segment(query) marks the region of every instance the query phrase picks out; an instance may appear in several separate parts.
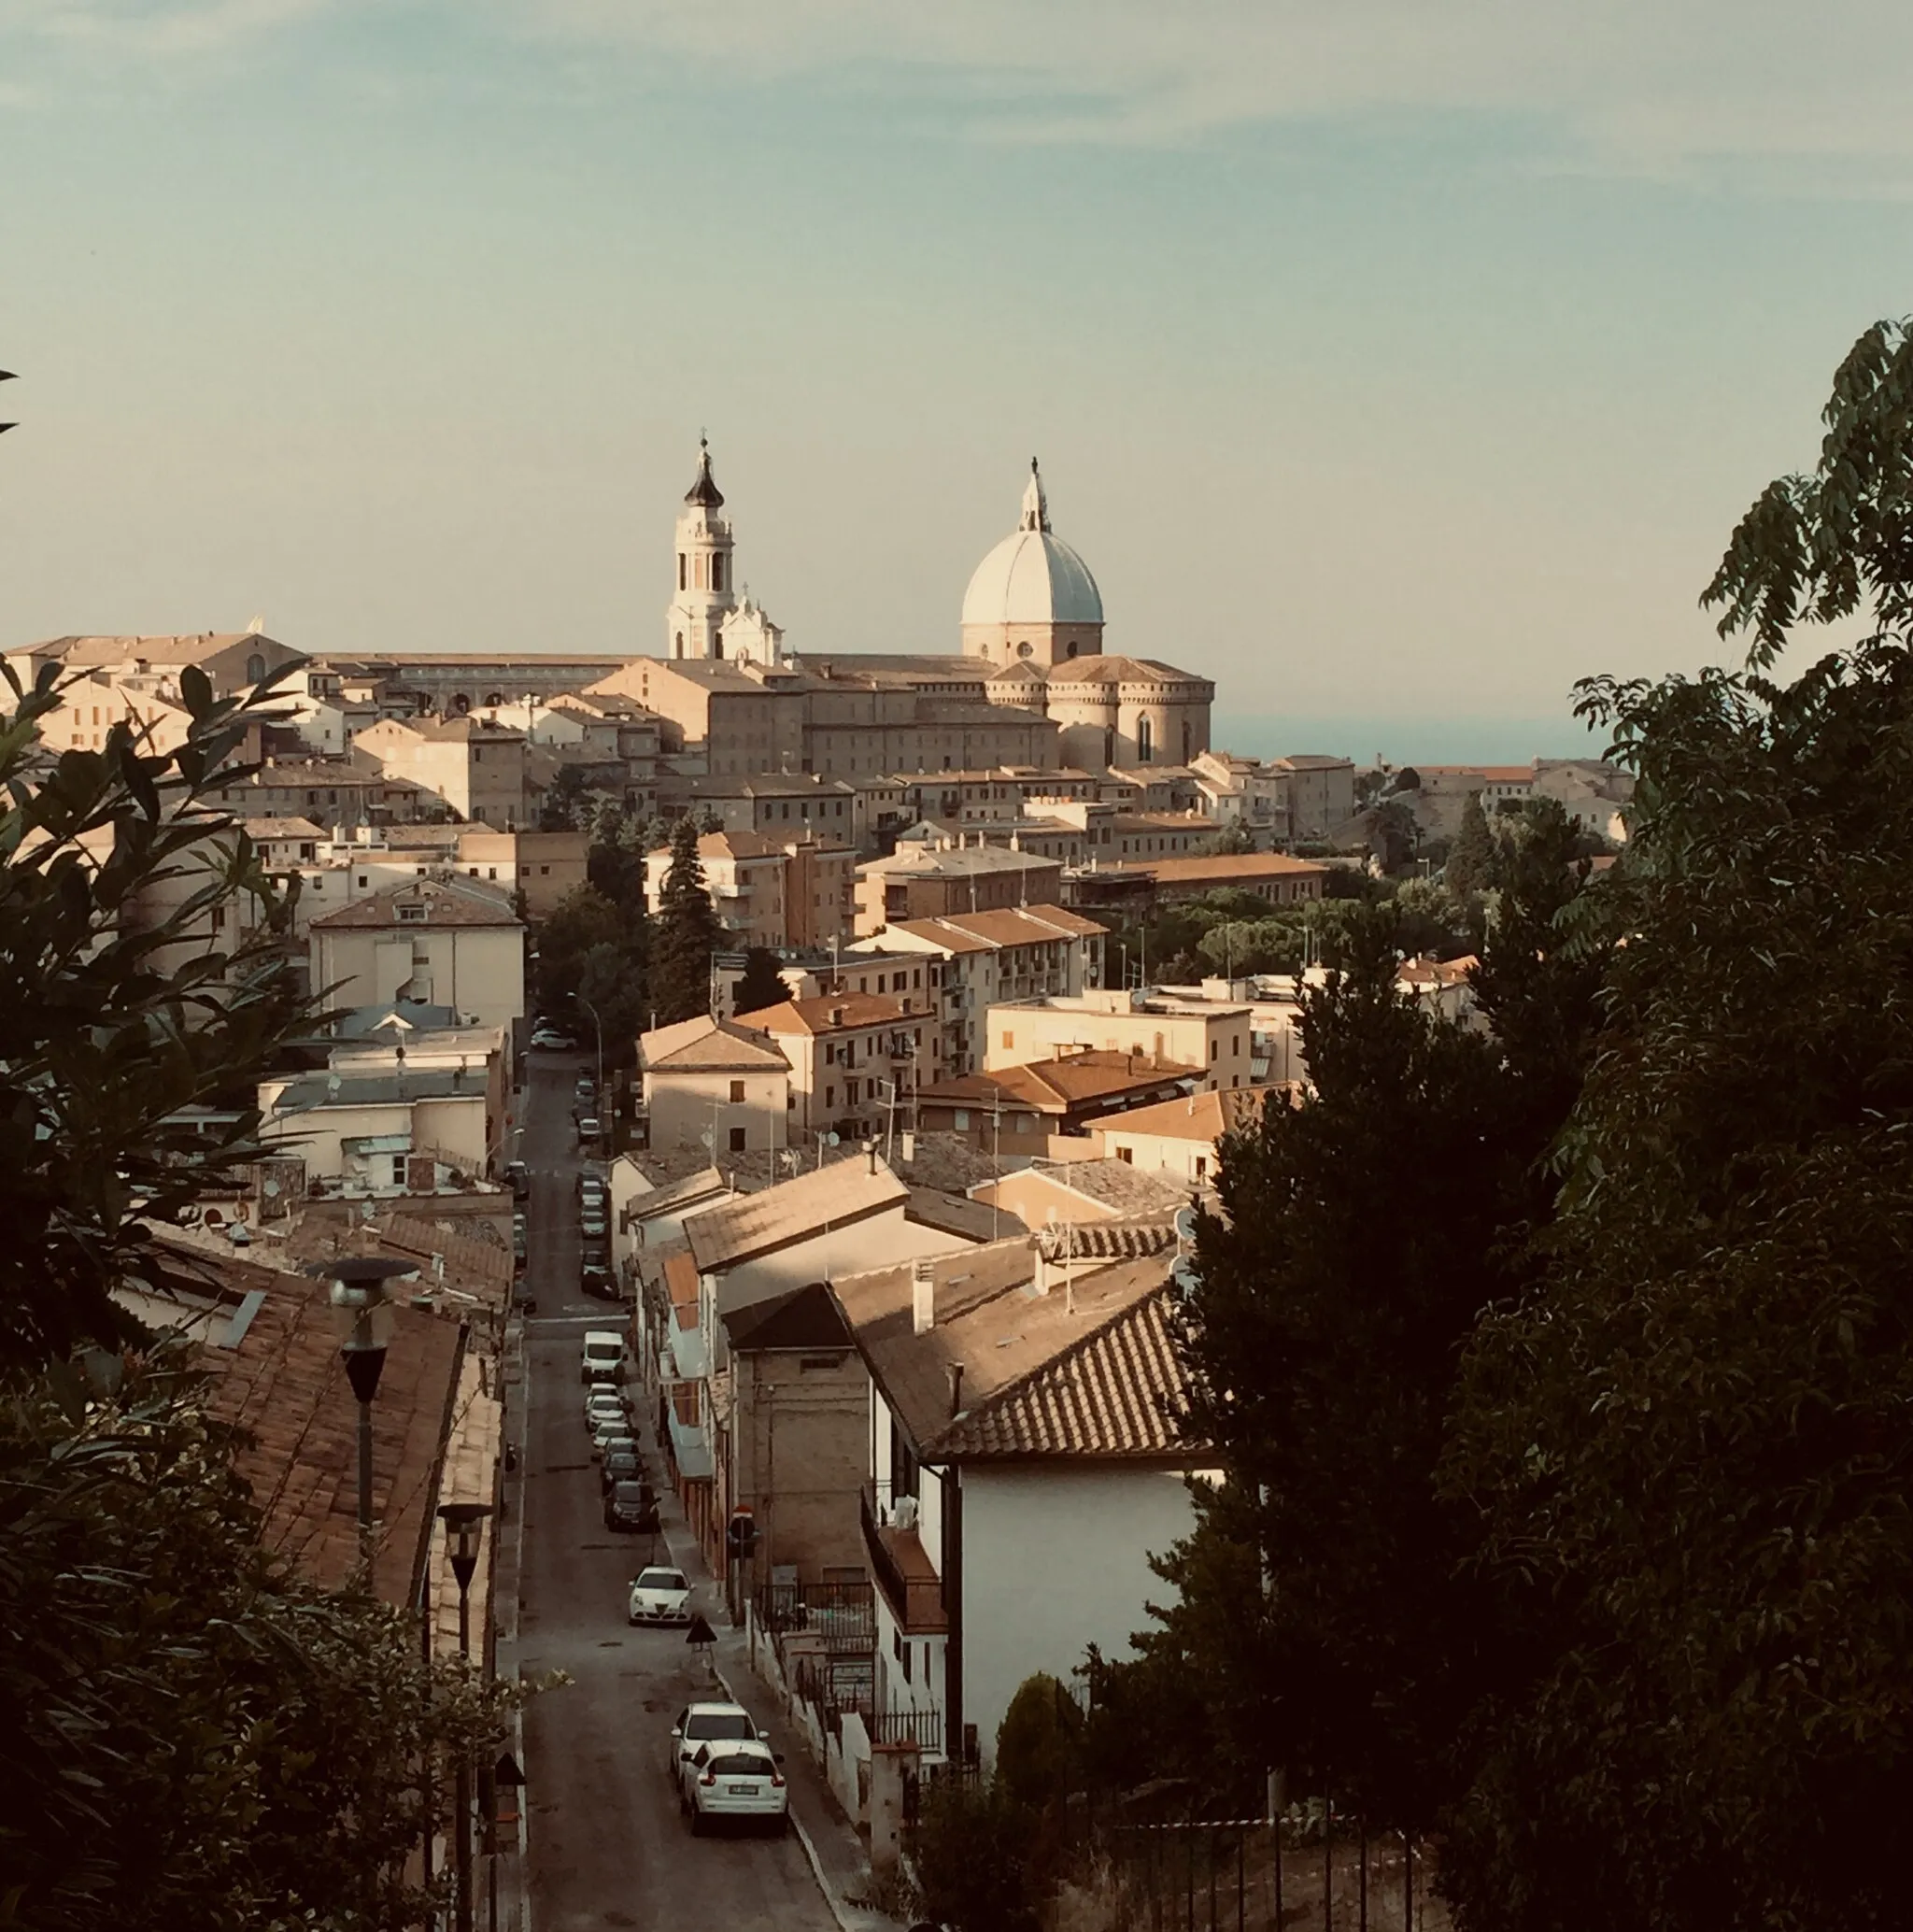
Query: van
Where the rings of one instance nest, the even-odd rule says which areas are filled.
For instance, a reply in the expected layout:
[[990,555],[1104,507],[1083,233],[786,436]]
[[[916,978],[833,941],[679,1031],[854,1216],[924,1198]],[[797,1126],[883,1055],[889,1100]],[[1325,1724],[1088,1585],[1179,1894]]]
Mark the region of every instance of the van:
[[584,1335],[581,1366],[581,1382],[589,1383],[595,1381],[616,1382],[619,1377],[624,1353],[622,1337],[615,1330],[590,1330]]

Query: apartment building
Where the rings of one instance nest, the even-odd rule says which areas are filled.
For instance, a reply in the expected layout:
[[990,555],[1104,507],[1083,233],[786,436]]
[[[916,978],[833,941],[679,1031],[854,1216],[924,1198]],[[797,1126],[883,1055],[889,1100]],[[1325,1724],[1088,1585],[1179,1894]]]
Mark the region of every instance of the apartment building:
[[738,1025],[770,1035],[790,1066],[789,1144],[833,1131],[845,1139],[872,1137],[892,1124],[907,1126],[909,1097],[917,1084],[916,1073],[930,1053],[931,1016],[908,1010],[900,998],[843,993],[794,1001],[739,1016]]
[[[757,946],[780,949],[787,944],[786,886],[788,859],[783,846],[749,831],[720,831],[700,835],[697,850],[718,924],[740,949]],[[645,858],[646,900],[654,910],[659,905],[672,858],[670,846],[651,850]]]
[[919,845],[900,845],[895,853],[857,867],[856,930],[860,938],[879,933],[890,921],[934,917],[1039,903],[1061,903],[1063,869],[1058,861],[1018,851],[1000,849],[985,844],[955,845],[940,842]]
[[404,720],[386,718],[358,732],[351,748],[355,761],[410,782],[440,801],[459,818],[508,831],[529,823],[525,734],[468,716],[439,717],[421,716]]
[[1142,1056],[1153,1062],[1195,1069],[1200,1087],[1211,1090],[1251,1086],[1254,1047],[1251,1007],[1246,1002],[1215,1004],[1176,999],[1150,990],[1100,989],[1076,998],[1055,998],[990,1004],[985,1020],[984,1071],[1057,1058],[1084,1049]]

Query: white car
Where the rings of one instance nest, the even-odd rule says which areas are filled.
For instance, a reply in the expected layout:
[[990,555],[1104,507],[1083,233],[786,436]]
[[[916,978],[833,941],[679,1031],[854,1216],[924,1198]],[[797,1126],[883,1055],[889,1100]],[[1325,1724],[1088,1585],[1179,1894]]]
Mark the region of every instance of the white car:
[[769,1821],[776,1831],[788,1828],[788,1791],[775,1754],[764,1741],[715,1741],[700,1747],[690,1759],[681,1784],[681,1805],[688,1817],[693,1835],[701,1835],[707,1823],[728,1819]]
[[747,1711],[732,1701],[705,1701],[687,1705],[678,1715],[670,1733],[666,1766],[676,1786],[681,1804],[686,1802],[685,1786],[691,1762],[700,1747],[708,1743],[745,1743],[758,1741],[758,1732]]
[[630,1412],[620,1401],[598,1400],[584,1408],[583,1415],[588,1430],[595,1431],[601,1422],[613,1421],[625,1428],[629,1425]]
[[631,1625],[680,1626],[690,1623],[689,1584],[683,1572],[673,1568],[655,1566],[645,1569],[631,1584],[628,1603],[628,1622]]
[[591,1456],[593,1462],[601,1459],[609,1442],[630,1439],[631,1434],[630,1422],[621,1415],[606,1414],[594,1418],[591,1428]]

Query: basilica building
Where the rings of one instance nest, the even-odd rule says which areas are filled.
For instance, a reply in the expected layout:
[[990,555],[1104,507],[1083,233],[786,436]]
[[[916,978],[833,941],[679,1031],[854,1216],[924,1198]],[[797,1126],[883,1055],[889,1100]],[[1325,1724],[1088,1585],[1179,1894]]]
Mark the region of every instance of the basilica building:
[[[767,757],[766,769],[798,769],[838,775],[1021,764],[1121,770],[1187,762],[1209,746],[1213,682],[1157,660],[1105,654],[1103,599],[1081,553],[1053,531],[1042,474],[1033,461],[1017,524],[976,566],[961,603],[960,654],[793,653],[782,631],[738,584],[734,533],[713,473],[709,446],[701,442],[697,468],[676,519],[673,593],[666,610],[663,657],[635,661],[604,684],[653,708],[709,746],[712,774],[749,770],[751,756]],[[754,745],[730,743],[719,714],[749,720]],[[723,704],[753,695],[783,703]]]

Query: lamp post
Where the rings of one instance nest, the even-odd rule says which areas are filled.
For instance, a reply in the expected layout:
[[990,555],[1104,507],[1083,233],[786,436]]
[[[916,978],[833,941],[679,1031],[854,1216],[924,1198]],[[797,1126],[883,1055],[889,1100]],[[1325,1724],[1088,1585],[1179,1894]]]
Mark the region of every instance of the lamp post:
[[[459,1588],[459,1640],[461,1658],[470,1661],[469,1591],[478,1558],[483,1521],[493,1513],[489,1504],[469,1502],[442,1505],[437,1513],[445,1525],[448,1559]],[[473,1896],[471,1857],[471,1767],[462,1754],[456,1766],[454,1863],[456,1889],[455,1916],[456,1932],[473,1932]]]
[[367,1586],[371,1587],[373,1512],[372,1486],[373,1437],[371,1409],[386,1359],[391,1329],[392,1313],[386,1284],[395,1279],[416,1277],[416,1264],[376,1257],[347,1257],[318,1264],[315,1271],[331,1278],[330,1300],[340,1332],[340,1351],[358,1408],[358,1523]]
[[[602,1134],[605,1129],[605,1097],[603,1089],[603,1047],[602,1020],[594,1003],[579,993],[578,1002],[593,1017],[596,1041],[596,1072],[594,1090]],[[616,1144],[607,1134],[606,1144]]]

